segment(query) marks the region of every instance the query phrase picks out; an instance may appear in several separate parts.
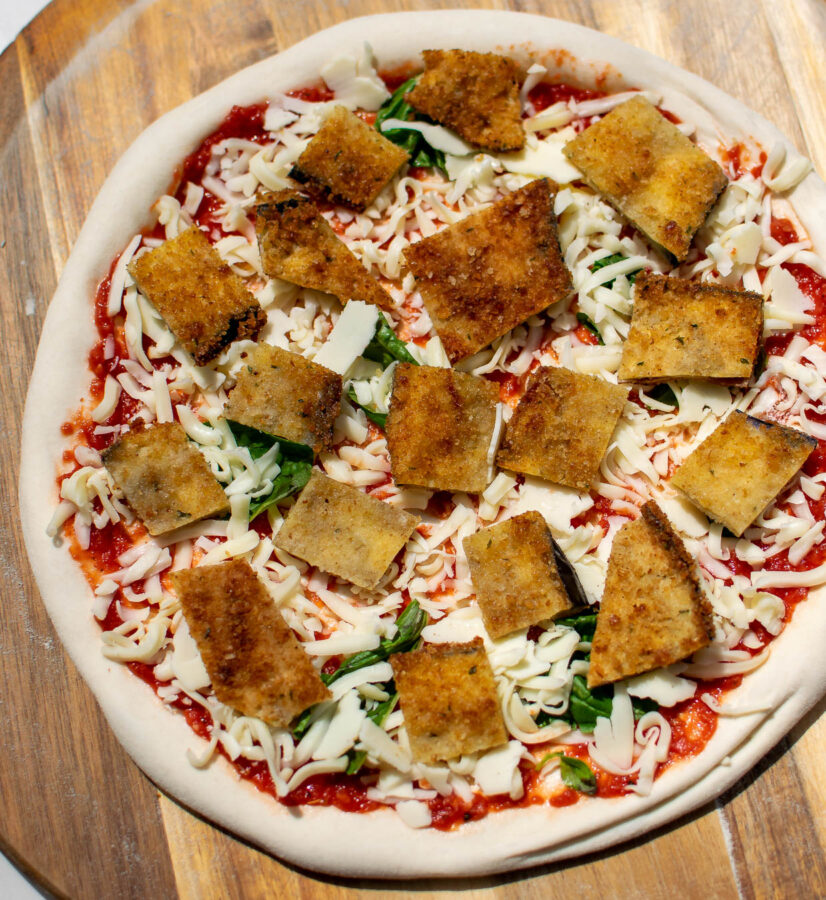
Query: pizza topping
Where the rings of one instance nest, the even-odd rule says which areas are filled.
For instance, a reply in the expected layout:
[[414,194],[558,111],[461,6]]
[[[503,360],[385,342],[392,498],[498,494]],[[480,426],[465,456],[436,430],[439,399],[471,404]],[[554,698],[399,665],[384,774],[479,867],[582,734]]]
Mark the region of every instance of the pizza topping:
[[342,387],[340,375],[301,356],[261,342],[246,355],[225,409],[226,417],[239,423],[293,442],[307,445],[317,452],[330,446],[333,435],[333,424],[339,412]]
[[470,565],[471,575],[488,634],[494,639],[558,615],[570,609],[572,603],[556,565],[553,539],[542,516],[535,512],[528,512],[478,532],[464,540],[464,549]]
[[622,381],[652,382],[680,379],[711,379],[731,384],[747,384],[752,375],[757,358],[763,327],[763,300],[760,294],[713,285],[704,285],[642,272],[636,280],[630,331],[624,346],[618,377]]
[[393,476],[398,483],[443,490],[482,492],[490,482],[488,452],[494,432],[498,391],[495,385],[477,377],[447,369],[401,363],[395,370],[387,427],[387,438]]
[[402,547],[418,522],[415,517],[315,471],[290,512],[275,540],[276,546],[316,566],[368,589],[376,587],[396,554]]
[[565,153],[569,160],[583,172],[588,183],[601,193],[655,244],[664,248],[680,261],[685,259],[696,231],[703,223],[728,180],[720,166],[661,115],[657,109],[642,97],[635,97],[618,106],[598,122],[581,133],[566,148]]
[[262,310],[241,279],[223,262],[199,228],[191,227],[159,247],[135,259],[128,267],[139,288],[155,306],[178,339],[199,366],[217,357],[222,350],[234,341],[245,338],[254,339],[266,320]]
[[739,537],[796,474],[817,445],[816,440],[794,429],[755,418],[735,410],[686,460],[671,480],[671,484],[682,491],[708,515],[720,522]]
[[651,501],[642,508],[641,517],[621,527],[613,542],[604,592],[591,648],[588,688],[592,688],[670,665],[708,645],[712,637],[710,611],[693,562],[662,511]]
[[329,693],[298,641],[281,616],[266,589],[247,562],[236,560],[213,566],[203,566],[173,573],[172,578],[191,632],[210,677],[214,691],[219,700],[244,714],[283,727],[309,706],[329,697]]
[[629,393],[627,389],[590,376],[582,375],[560,368],[542,368],[533,376],[528,389],[507,426],[502,444],[496,458],[500,466],[526,474],[537,475],[557,484],[587,490],[595,478]]
[[571,277],[560,255],[551,184],[545,179],[539,179],[507,196],[489,208],[475,213],[409,247],[405,253],[405,259],[423,295],[427,309],[451,362],[473,354],[534,314],[565,298],[571,291]]
[[146,428],[135,426],[103,454],[103,462],[131,506],[153,535],[163,534],[202,518],[224,514],[228,509],[227,497],[210,471],[206,462],[194,445],[189,442],[182,427],[175,422]]
[[358,117],[341,106],[334,106],[321,128],[302,152],[291,172],[291,176],[322,196],[334,198],[358,210],[363,210],[370,205],[397,171],[408,159],[407,153],[377,132]]
[[390,311],[394,305],[393,300],[374,278],[370,275],[348,247],[336,234],[321,214],[315,202],[293,190],[284,190],[267,196],[256,208],[256,226],[263,270],[269,276],[283,279],[298,285],[332,294],[344,303],[353,299],[365,301]]
[[519,95],[522,73],[514,60],[496,54],[457,50],[424,50],[425,71],[406,98],[413,107],[436,121],[453,129],[464,139],[475,146],[495,151],[518,150],[524,145],[525,136],[521,121],[521,104]]
[[427,764],[495,747],[507,741],[507,734],[499,707],[493,673],[481,640],[477,638],[468,643],[429,645],[405,654],[390,657],[413,759]]

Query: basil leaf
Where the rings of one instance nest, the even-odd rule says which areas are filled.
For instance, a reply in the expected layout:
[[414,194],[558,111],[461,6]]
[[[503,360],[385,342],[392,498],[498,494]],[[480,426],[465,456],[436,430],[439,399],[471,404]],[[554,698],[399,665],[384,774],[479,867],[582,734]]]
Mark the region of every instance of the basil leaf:
[[301,490],[309,481],[312,471],[312,464],[306,461],[285,459],[281,464],[281,470],[279,474],[273,481],[272,491],[267,496],[251,501],[249,508],[249,517],[250,521],[283,499]]
[[405,343],[397,337],[382,315],[380,315],[374,336],[363,352],[362,357],[381,364],[382,368],[386,368],[395,361],[406,362],[418,365],[416,360],[409,351]]
[[576,315],[577,320],[590,332],[596,336],[599,345],[604,346],[604,341],[597,327],[587,314],[579,312]]
[[592,642],[597,618],[596,613],[589,612],[554,620],[554,624],[563,625],[572,628],[578,632],[580,639],[584,642]]
[[577,675],[573,679],[573,683],[569,703],[569,713],[575,725],[584,733],[589,734],[593,732],[598,717],[610,718],[612,707],[613,688],[607,687],[596,688],[592,691],[588,689],[585,677]]
[[595,774],[586,763],[576,758],[567,756],[561,751],[547,753],[536,765],[536,770],[541,770],[549,760],[558,757],[560,761],[560,775],[564,785],[589,795],[597,794],[597,784]]
[[396,621],[397,633],[393,639],[382,638],[378,647],[372,650],[359,652],[345,660],[337,670],[330,674],[322,673],[321,677],[325,684],[329,685],[345,675],[362,668],[387,660],[390,655],[399,652],[405,652],[414,648],[428,620],[427,612],[421,610],[417,601],[411,601]]
[[678,407],[678,401],[676,395],[672,389],[666,382],[655,386],[650,390],[645,393],[654,400],[672,406]]
[[351,403],[355,406],[363,410],[368,419],[383,429],[386,427],[387,413],[381,413],[374,410],[370,407],[359,402],[355,390],[351,384],[348,389],[347,396]]
[[[626,257],[618,253],[603,258],[598,260],[589,267],[590,271],[595,272],[609,265],[623,261]],[[637,274],[643,269],[639,269],[625,275],[630,284],[634,284]],[[614,285],[615,279],[609,281],[604,283],[605,287],[610,288]]]
[[416,131],[398,128],[382,131],[381,125],[387,120],[396,119],[404,121],[420,120],[430,122],[427,117],[417,115],[416,111],[404,98],[416,85],[419,76],[414,76],[399,87],[380,108],[376,116],[375,127],[383,136],[406,151],[410,157],[410,164],[414,166],[440,168],[447,176],[444,153],[430,146],[422,134]]
[[296,741],[300,740],[306,733],[309,729],[313,713],[316,707],[314,705],[309,707],[301,713],[295,721],[292,730],[292,734]]
[[306,445],[289,441],[285,439],[227,419],[227,423],[238,445],[248,448],[253,459],[257,459],[264,455],[274,443],[279,443],[279,455],[283,455],[285,459],[306,460],[312,463],[314,456],[312,448]]
[[[387,700],[380,703],[367,712],[367,717],[371,719],[377,725],[382,726],[395,707],[399,698],[399,694],[393,690],[391,695]],[[353,775],[358,773],[363,765],[367,755],[366,751],[350,751],[349,756],[350,761],[346,770],[346,774]],[[389,691],[390,685],[384,685],[385,689]]]

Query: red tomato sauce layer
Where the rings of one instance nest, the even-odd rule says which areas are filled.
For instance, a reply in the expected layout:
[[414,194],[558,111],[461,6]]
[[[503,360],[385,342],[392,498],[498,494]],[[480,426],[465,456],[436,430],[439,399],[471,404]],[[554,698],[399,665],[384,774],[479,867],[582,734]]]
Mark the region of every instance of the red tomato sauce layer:
[[[366,793],[376,775],[323,774],[311,777],[285,797],[279,798],[265,762],[240,759],[230,760],[219,745],[218,750],[241,776],[286,806],[311,805],[332,806],[350,812],[369,812],[382,807]],[[534,765],[523,762],[520,767],[524,791],[522,798],[474,796],[467,802],[454,795],[427,800],[435,829],[449,830],[499,810],[539,804],[562,807],[577,803],[584,794],[567,786],[548,797]],[[740,676],[700,683],[694,697],[673,707],[659,710],[673,730],[668,760],[660,765],[657,774],[700,753],[716,731],[717,716],[700,697],[706,692],[718,700],[740,683]],[[271,138],[264,128],[266,103],[233,108],[219,127],[182,162],[172,191],[182,201],[187,182],[199,183],[209,163],[213,147],[224,139],[241,138],[265,145]],[[93,312],[99,338],[89,354],[90,398],[96,402],[102,397],[106,377],[120,375],[126,354],[122,314],[111,320],[106,312],[115,259],[107,277],[98,285]],[[92,530],[88,550],[81,550],[74,539],[72,550],[92,583],[120,567],[117,558],[132,545],[140,529],[131,534],[120,524]],[[826,347],[826,281],[808,266],[788,263],[783,265],[795,278],[802,291],[813,300],[815,322],[798,332],[808,339]],[[537,113],[559,101],[595,99],[606,94],[563,84],[538,84],[529,95]],[[601,770],[590,761],[586,744],[567,746],[564,753],[588,763],[595,771],[598,797],[623,795],[635,776],[618,776]],[[81,412],[60,427],[64,435],[78,434],[83,443],[99,451],[112,443],[111,433],[98,434],[88,412]],[[193,732],[207,741],[212,735],[212,721],[209,712],[182,695],[167,704],[182,713]],[[744,147],[736,145],[725,152],[725,162],[735,177],[746,172],[759,176],[766,154],[756,162],[748,158]],[[807,570],[824,561],[826,551],[816,547],[799,566],[791,565],[785,552],[768,560],[766,569]],[[513,404],[525,390],[524,380],[505,373],[491,373],[491,379],[499,383],[501,400]],[[116,412],[107,421],[108,425],[129,423],[137,411],[138,404],[123,391]],[[783,245],[799,239],[793,224],[785,219],[773,219],[771,235]],[[594,511],[573,522],[575,526],[593,518],[607,530],[610,503],[599,496]],[[157,693],[162,684],[154,676],[152,666],[130,661],[128,668]],[[796,605],[808,595],[807,588],[773,591],[785,602],[788,622]],[[308,101],[332,100],[333,95],[322,85],[289,92],[291,96]],[[803,469],[810,475],[826,470],[826,442],[822,442]],[[382,74],[391,92],[414,73],[406,68]],[[768,338],[767,353],[783,353],[791,339],[792,333]],[[100,627],[106,632],[122,623],[114,599]],[[811,506],[818,520],[826,518],[826,495]],[[215,210],[207,203],[195,218],[202,226]],[[752,629],[766,644],[773,638],[755,622]],[[583,327],[580,341],[591,342],[593,336]],[[157,367],[168,360],[152,360]],[[71,520],[66,531],[73,538]],[[732,570],[738,566],[732,557]]]

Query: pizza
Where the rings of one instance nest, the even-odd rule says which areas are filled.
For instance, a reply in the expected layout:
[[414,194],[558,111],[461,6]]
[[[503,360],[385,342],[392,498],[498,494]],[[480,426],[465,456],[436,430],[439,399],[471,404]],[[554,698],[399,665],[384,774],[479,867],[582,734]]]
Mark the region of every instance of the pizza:
[[720,793],[767,751],[822,694],[825,670],[818,651],[824,627],[810,593],[826,582],[823,342],[826,324],[822,181],[771,125],[704,82],[612,39],[563,23],[514,13],[439,13],[449,39],[435,39],[429,15],[380,16],[345,23],[240,73],[148,129],[121,160],[95,203],[49,309],[27,403],[20,493],[27,544],[49,614],[122,743],[150,777],[189,807],[284,858],[323,872],[379,876],[467,875],[517,868],[606,847],[681,815]]

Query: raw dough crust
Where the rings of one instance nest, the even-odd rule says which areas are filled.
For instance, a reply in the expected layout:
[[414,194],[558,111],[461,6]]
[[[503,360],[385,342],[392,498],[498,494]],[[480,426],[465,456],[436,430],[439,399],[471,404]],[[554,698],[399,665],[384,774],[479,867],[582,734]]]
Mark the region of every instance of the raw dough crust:
[[[460,34],[462,49],[506,52],[544,62],[552,74],[588,85],[603,73],[608,91],[627,86],[657,89],[668,106],[712,142],[756,139],[768,149],[779,140],[794,154],[794,148],[771,123],[707,82],[644,51],[578,25],[532,15],[499,11],[429,11],[372,16],[344,22],[242,71],[166,115],[145,130],[118,162],[96,199],[69,258],[46,318],[28,395],[23,431],[20,500],[26,545],[44,602],[70,656],[95,694],[119,741],[148,776],[185,806],[288,861],[318,872],[384,878],[459,877],[505,871],[577,856],[625,841],[690,812],[730,787],[776,744],[826,690],[826,622],[816,596],[798,607],[792,623],[771,646],[771,658],[732,695],[738,704],[772,705],[772,712],[720,719],[716,733],[699,757],[671,768],[656,781],[649,796],[596,800],[586,798],[569,808],[536,806],[497,813],[448,833],[431,829],[410,830],[392,810],[354,816],[332,808],[287,809],[242,780],[221,759],[203,771],[190,767],[184,751],[201,744],[181,716],[171,714],[140,680],[99,653],[100,631],[90,612],[90,590],[77,564],[45,535],[57,498],[54,468],[64,446],[58,426],[68,412],[77,408],[88,387],[87,354],[95,339],[91,313],[78,315],[77,297],[91,298],[112,261],[138,229],[150,223],[150,206],[167,188],[176,164],[219,124],[232,105],[260,102],[268,93],[315,82],[324,63],[369,41],[382,68],[412,60],[420,49],[452,48]],[[820,254],[826,256],[826,185],[812,172],[790,194],[791,201]],[[568,50],[560,65],[549,50]]]

